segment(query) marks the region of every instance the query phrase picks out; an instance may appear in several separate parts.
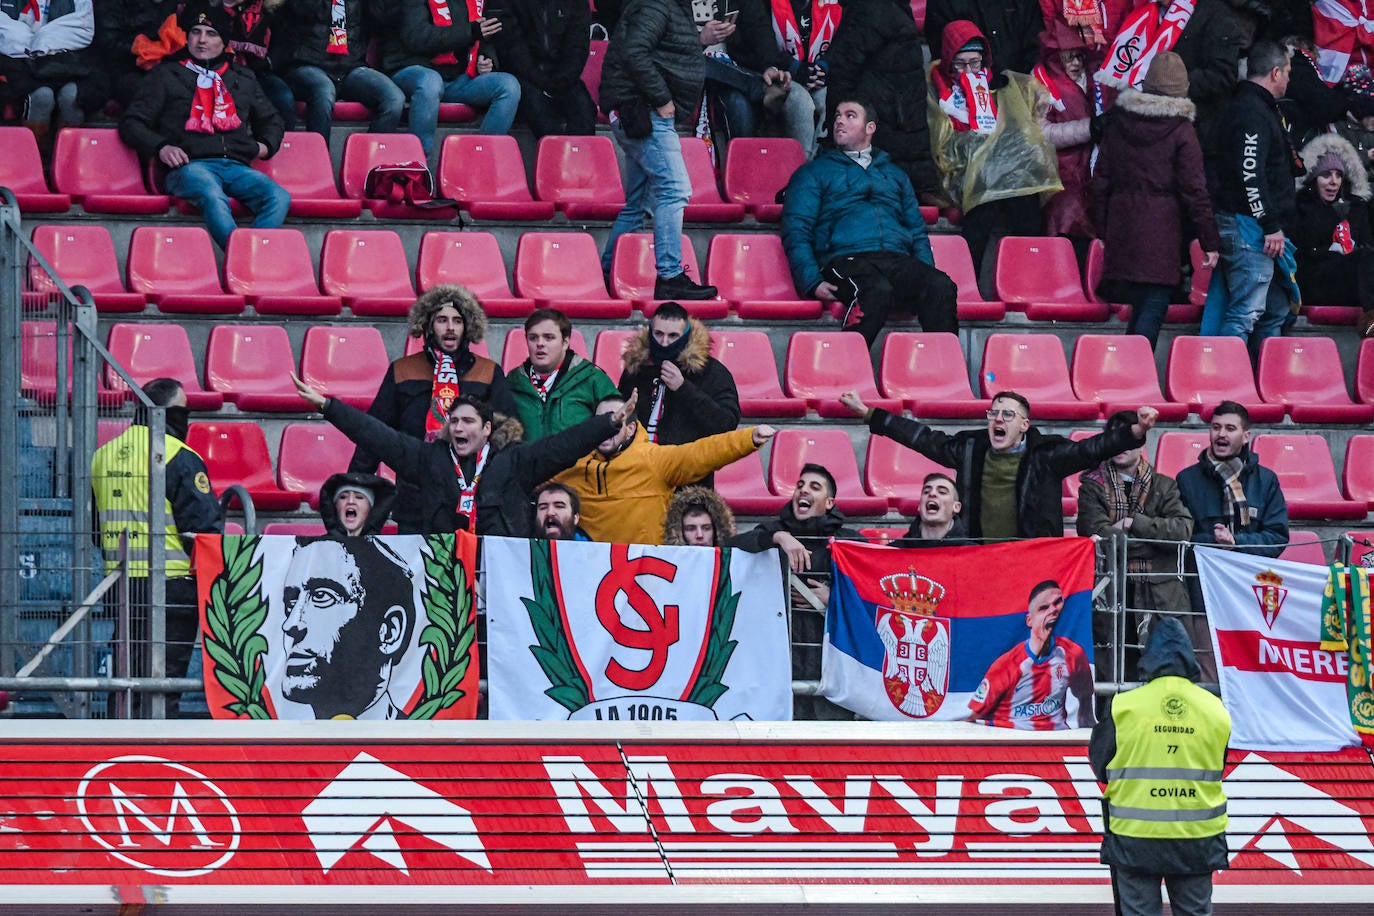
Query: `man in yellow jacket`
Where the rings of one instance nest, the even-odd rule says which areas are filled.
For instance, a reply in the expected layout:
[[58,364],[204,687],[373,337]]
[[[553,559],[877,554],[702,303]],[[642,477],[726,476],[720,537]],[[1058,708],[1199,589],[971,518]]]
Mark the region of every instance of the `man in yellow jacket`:
[[[639,423],[631,422],[554,480],[575,489],[581,500],[581,525],[592,539],[600,542],[661,544],[666,511],[676,488],[693,482],[757,450],[777,433],[771,425],[746,428],[706,437],[687,444],[664,446],[651,443]],[[597,414],[613,413],[625,402],[619,395],[603,399],[597,406]]]

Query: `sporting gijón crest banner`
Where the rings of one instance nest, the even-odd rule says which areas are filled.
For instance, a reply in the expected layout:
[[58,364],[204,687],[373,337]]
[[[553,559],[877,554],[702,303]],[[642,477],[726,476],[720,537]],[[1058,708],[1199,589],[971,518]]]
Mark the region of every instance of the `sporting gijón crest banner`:
[[491,719],[688,720],[790,720],[792,705],[790,654],[781,567],[775,551],[751,555],[740,550],[492,538],[483,538]]
[[436,535],[298,538],[291,536],[200,536],[195,545],[207,703],[214,718],[285,719],[397,719],[474,718],[479,676],[473,589],[477,538],[467,533]]
[[1089,726],[1093,723],[1091,613],[1094,561],[1092,541],[1084,538],[1051,538],[987,546],[907,550],[842,541],[831,545],[834,573],[823,648],[821,693],[833,702],[874,720],[976,720],[1003,727],[1043,730]]

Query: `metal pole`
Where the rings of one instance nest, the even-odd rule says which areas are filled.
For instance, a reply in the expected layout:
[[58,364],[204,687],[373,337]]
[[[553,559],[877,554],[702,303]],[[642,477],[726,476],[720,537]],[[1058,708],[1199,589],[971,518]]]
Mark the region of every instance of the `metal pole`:
[[[148,540],[149,544],[148,589],[148,638],[150,654],[147,676],[156,679],[166,678],[166,564],[165,533],[167,525],[166,510],[166,480],[165,407],[155,406],[148,409],[149,445],[148,488]],[[156,719],[165,719],[166,697],[161,693],[153,693],[149,717]]]
[[11,468],[11,485],[0,486],[0,675],[13,675],[16,662],[14,651],[19,646],[19,615],[20,581],[18,576],[20,488],[12,482],[19,466],[18,415],[20,396],[22,285],[27,263],[20,240],[20,214],[16,198],[8,189],[0,188],[0,343],[7,355],[0,363],[8,368],[0,374],[0,468]]

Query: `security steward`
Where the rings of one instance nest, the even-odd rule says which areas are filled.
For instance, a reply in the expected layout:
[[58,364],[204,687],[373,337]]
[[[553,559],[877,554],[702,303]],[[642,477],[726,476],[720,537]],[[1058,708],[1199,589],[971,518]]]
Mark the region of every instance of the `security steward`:
[[1176,618],[1162,617],[1156,623],[1140,659],[1139,674],[1145,685],[1115,696],[1108,714],[1093,728],[1089,757],[1096,777],[1106,784],[1103,803],[1105,827],[1100,857],[1111,869],[1118,915],[1157,916],[1162,912],[1161,881],[1166,887],[1175,916],[1203,916],[1211,913],[1212,873],[1229,865],[1225,837],[1227,800],[1221,783],[1232,722],[1220,699],[1193,683],[1201,674],[1186,630]]
[[[222,515],[202,458],[184,443],[190,419],[183,384],[172,378],[159,378],[146,383],[141,389],[156,406],[166,407],[165,440],[166,676],[173,678],[185,677],[199,632],[198,593],[191,569],[192,533],[223,533]],[[130,428],[97,450],[92,460],[92,487],[106,574],[118,567],[120,534],[127,534],[129,559],[130,632],[121,636],[130,645],[131,677],[147,676],[149,617],[149,433],[146,411],[140,404]],[[168,693],[166,705],[167,718],[177,716],[180,694]],[[140,718],[143,695],[135,692],[131,717]],[[109,694],[108,715],[115,716],[115,693]]]

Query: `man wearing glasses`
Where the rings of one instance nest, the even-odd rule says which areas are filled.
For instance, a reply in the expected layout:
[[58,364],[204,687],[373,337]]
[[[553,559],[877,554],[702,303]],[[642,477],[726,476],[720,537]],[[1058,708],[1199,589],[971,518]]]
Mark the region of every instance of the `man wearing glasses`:
[[865,417],[871,432],[888,437],[955,471],[969,538],[996,541],[1023,538],[1062,536],[1064,523],[1060,498],[1063,478],[1093,468],[1111,456],[1143,445],[1147,434],[1158,418],[1158,410],[1148,406],[1139,407],[1134,424],[1110,429],[1077,443],[1062,436],[1042,434],[1031,425],[1029,401],[1018,393],[1003,390],[994,397],[987,413],[987,431],[969,430],[950,435],[917,420],[904,418],[879,408],[868,408],[855,392],[846,392],[840,399],[854,414]]

